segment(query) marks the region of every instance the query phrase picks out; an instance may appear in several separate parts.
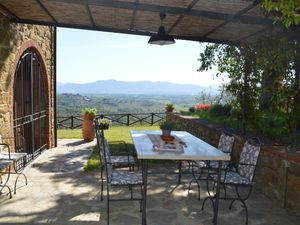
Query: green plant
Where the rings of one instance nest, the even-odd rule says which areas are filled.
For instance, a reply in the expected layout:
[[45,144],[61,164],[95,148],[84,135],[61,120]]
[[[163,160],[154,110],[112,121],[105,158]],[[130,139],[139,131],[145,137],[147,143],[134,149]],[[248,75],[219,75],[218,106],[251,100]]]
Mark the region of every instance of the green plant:
[[189,107],[189,113],[194,113],[195,111],[195,107]]
[[165,107],[166,110],[170,112],[174,110],[174,105],[171,103],[167,103]]
[[166,121],[161,122],[159,125],[159,126],[161,130],[173,130],[175,127],[175,123],[171,121],[166,120]]
[[104,119],[99,119],[98,121],[101,126],[107,128],[109,127],[112,121],[108,119],[102,118]]
[[83,115],[91,115],[89,116],[93,115],[96,115],[97,111],[97,109],[95,108],[88,108],[86,107],[83,109],[82,110]]
[[230,116],[231,109],[232,109],[230,105],[223,105],[219,104],[215,104],[211,107],[210,112],[212,114],[218,116]]

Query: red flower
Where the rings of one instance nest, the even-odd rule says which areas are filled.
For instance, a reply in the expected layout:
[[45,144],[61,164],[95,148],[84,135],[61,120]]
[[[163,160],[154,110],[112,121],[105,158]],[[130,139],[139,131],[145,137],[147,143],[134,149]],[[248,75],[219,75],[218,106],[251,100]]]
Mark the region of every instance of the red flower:
[[198,104],[196,105],[195,106],[195,111],[207,110],[211,108],[212,107],[211,104]]

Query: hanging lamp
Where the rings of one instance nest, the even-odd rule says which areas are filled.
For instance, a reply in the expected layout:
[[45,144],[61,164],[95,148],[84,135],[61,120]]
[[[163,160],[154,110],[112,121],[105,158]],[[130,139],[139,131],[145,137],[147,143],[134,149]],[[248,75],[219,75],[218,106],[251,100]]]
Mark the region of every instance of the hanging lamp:
[[160,13],[161,26],[159,27],[158,32],[157,34],[151,36],[148,42],[149,44],[164,45],[174,44],[175,42],[174,38],[170,35],[167,34],[163,25],[162,25],[164,18],[165,20],[166,14],[164,13]]

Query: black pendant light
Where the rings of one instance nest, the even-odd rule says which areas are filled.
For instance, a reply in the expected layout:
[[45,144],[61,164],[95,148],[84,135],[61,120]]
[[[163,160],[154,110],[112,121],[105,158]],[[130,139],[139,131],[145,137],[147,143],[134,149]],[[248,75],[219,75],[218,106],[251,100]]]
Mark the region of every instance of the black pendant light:
[[149,44],[164,45],[174,44],[175,42],[174,38],[170,35],[167,34],[163,25],[162,24],[163,21],[166,16],[166,14],[164,13],[160,13],[161,25],[159,28],[158,33],[154,35],[151,36],[148,42]]

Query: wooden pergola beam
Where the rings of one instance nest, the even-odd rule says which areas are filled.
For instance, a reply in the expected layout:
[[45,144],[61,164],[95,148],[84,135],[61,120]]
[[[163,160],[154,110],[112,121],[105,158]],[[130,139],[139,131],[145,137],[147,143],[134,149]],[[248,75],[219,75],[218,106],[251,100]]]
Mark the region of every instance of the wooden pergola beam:
[[13,19],[18,20],[19,18],[12,12],[4,6],[1,4],[0,5],[0,12],[4,15],[10,19]]
[[[235,15],[239,15],[238,16],[242,15],[250,10],[256,6],[260,3],[260,0],[257,0],[253,2],[254,3],[241,10]],[[222,23],[211,30],[204,35],[202,36],[206,37],[211,34],[213,33],[222,27],[229,23],[229,21],[226,21]]]
[[230,22],[237,22],[245,24],[268,25],[273,24],[273,20],[269,19],[252,17],[252,16],[233,15],[224,13],[215,12],[199,10],[187,9],[188,8],[175,7],[163,6],[147,4],[132,2],[125,2],[110,0],[112,1],[104,0],[55,0],[53,1],[65,3],[79,4],[83,5],[84,4],[99,6],[103,6],[115,8],[134,10],[148,11],[153,12],[163,12],[173,14],[202,17],[218,20],[222,20]]
[[53,21],[53,22],[57,23],[57,21],[54,17],[49,11],[43,4],[40,0],[36,0],[37,3],[44,11]]
[[[150,36],[154,34],[152,32],[142,31],[123,29],[104,27],[98,26],[94,27],[83,25],[79,25],[60,23],[48,22],[32,20],[22,19],[11,19],[11,22],[16,23],[32,24],[36,25],[51,26],[59,27],[72,28],[88,30],[92,30],[99,31],[108,32],[119,33],[137,35],[146,36]],[[240,45],[238,44],[240,43],[231,41],[225,40],[221,40],[209,38],[199,36],[190,36],[174,35],[173,37],[176,39],[193,41],[215,43],[233,45]]]

